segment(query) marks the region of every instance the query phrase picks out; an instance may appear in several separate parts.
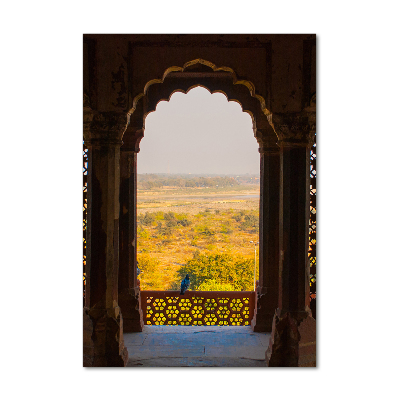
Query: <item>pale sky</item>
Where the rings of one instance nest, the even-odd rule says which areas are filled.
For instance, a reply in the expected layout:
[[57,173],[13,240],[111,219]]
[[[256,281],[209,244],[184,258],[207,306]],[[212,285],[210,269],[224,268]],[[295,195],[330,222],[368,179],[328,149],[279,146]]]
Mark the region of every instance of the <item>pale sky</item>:
[[202,87],[197,87],[185,94],[178,92],[173,94],[169,102],[163,101],[158,104],[156,111],[148,115],[145,122],[145,132],[144,137],[141,141],[138,156],[138,173],[167,173],[218,174],[258,174],[260,165],[257,141],[254,137],[250,115],[242,111],[241,106],[235,102],[228,102],[227,98],[221,93],[212,94]]

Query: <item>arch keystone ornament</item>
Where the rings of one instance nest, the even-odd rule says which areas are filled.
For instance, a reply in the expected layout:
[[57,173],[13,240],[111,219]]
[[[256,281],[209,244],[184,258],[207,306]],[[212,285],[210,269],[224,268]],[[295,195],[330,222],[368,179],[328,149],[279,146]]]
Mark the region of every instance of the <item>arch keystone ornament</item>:
[[316,324],[310,310],[310,268],[308,252],[309,246],[310,194],[310,152],[315,133],[315,113],[291,113],[274,115],[270,116],[270,121],[279,139],[278,144],[280,148],[280,196],[279,219],[279,292],[278,307],[275,312],[269,347],[266,353],[266,361],[268,366],[316,366]]

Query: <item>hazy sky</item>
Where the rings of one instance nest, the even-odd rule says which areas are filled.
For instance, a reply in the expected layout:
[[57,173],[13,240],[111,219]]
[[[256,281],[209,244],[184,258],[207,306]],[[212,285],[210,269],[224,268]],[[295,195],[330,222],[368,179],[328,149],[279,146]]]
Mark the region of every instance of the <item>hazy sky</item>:
[[156,111],[148,115],[145,122],[145,133],[140,145],[140,151],[138,155],[138,173],[182,173],[205,174],[243,174],[248,173],[259,174],[259,160],[258,145],[252,130],[252,122],[249,114],[242,112],[241,106],[235,102],[228,102],[226,97],[219,93],[211,94],[204,88],[198,87],[185,94],[178,92],[173,94],[169,102],[163,101],[158,104]]

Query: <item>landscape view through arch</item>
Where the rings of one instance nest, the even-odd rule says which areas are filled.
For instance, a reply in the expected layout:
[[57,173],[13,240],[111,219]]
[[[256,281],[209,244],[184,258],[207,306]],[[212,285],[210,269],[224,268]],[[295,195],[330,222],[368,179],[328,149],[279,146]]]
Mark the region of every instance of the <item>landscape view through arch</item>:
[[179,92],[173,94],[169,102],[163,101],[158,104],[156,111],[146,117],[145,133],[140,145],[138,156],[137,203],[137,259],[140,272],[139,277],[141,290],[178,290],[182,279],[188,272],[191,281],[190,290],[217,291],[230,291],[253,290],[255,281],[258,277],[259,203],[260,186],[259,171],[260,165],[257,141],[254,137],[251,116],[244,112],[238,103],[230,101],[221,93],[212,93],[201,87],[196,87],[186,94]]

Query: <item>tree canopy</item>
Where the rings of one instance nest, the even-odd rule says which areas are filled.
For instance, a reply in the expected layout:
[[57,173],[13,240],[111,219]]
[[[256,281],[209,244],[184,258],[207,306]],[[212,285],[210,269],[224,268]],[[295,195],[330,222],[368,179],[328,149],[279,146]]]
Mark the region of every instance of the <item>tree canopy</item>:
[[[188,261],[185,265],[178,270],[178,275],[182,280],[188,273],[190,277],[190,290],[211,290],[226,291],[231,290],[235,291],[248,290],[253,290],[254,274],[254,260],[250,258],[245,257],[228,253],[208,252],[198,252],[194,253],[193,258]],[[174,285],[173,289],[178,289]]]

